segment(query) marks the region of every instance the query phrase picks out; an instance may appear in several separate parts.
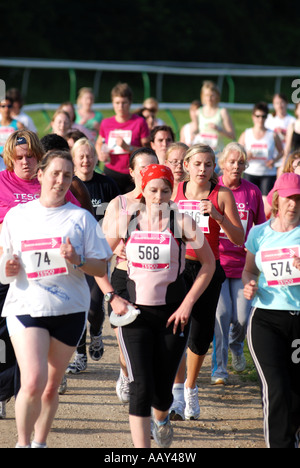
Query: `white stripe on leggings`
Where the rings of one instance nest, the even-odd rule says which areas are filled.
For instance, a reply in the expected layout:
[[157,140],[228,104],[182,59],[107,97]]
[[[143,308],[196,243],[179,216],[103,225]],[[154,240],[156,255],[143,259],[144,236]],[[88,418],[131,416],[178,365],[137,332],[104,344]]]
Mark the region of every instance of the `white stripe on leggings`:
[[134,379],[131,364],[127,350],[124,340],[122,332],[122,327],[118,327],[119,340],[120,344],[124,357],[126,364],[128,375],[129,381],[133,383]]
[[268,385],[266,380],[262,369],[255,353],[253,346],[251,333],[252,331],[252,321],[256,310],[255,306],[251,312],[249,320],[247,335],[247,340],[249,349],[262,383],[262,400],[264,423],[264,436],[267,447],[270,448],[269,435],[269,427],[268,423],[269,417],[269,406],[268,389]]

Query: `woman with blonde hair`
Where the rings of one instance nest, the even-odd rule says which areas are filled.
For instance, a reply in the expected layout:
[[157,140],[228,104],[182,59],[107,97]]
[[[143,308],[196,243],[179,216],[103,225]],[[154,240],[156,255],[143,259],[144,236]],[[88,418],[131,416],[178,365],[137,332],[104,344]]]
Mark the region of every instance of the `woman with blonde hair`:
[[[204,233],[213,252],[216,262],[216,271],[208,287],[202,296],[194,305],[191,317],[191,329],[187,357],[187,376],[186,383],[182,382],[178,392],[185,408],[184,415],[186,419],[198,419],[200,412],[198,397],[198,389],[196,381],[206,354],[213,339],[216,309],[222,284],[225,279],[225,274],[220,262],[219,241],[221,228],[235,245],[242,245],[244,241],[244,232],[234,198],[231,190],[219,184],[217,175],[215,171],[215,154],[210,146],[200,144],[190,147],[185,156],[184,167],[188,174],[189,180],[178,185],[177,194],[174,201],[178,206],[179,211],[189,214],[193,218]],[[191,245],[187,245],[186,258],[185,278],[188,288],[191,287],[201,266],[198,261]]]
[[224,137],[231,139],[235,139],[235,129],[231,117],[226,109],[219,106],[221,95],[217,85],[211,81],[204,81],[201,90],[200,97],[202,105],[194,115],[194,131],[197,136],[193,142],[209,145],[217,154],[224,149]]
[[[219,248],[220,252],[220,261],[226,275],[226,279],[222,286],[216,313],[216,319],[213,345],[211,383],[215,385],[227,383],[228,376],[227,367],[229,348],[232,354],[232,364],[235,371],[241,372],[245,369],[246,361],[243,352],[244,343],[251,306],[250,302],[245,299],[243,293],[243,284],[241,278],[246,256],[245,245],[237,246],[229,240],[225,232],[221,231]],[[247,154],[245,148],[237,142],[231,142],[224,149],[218,161],[223,174],[219,178],[219,184],[230,189],[233,194],[243,227],[246,239],[252,226],[265,222],[264,206],[261,193],[257,186],[246,180],[242,176],[247,164]]]
[[165,163],[172,171],[174,178],[174,185],[172,199],[176,195],[177,191],[178,184],[184,180],[186,175],[183,166],[184,159],[187,149],[188,151],[188,147],[185,143],[179,142],[174,142],[169,145],[166,152],[166,158]]
[[100,126],[103,116],[101,112],[93,110],[94,98],[94,94],[92,88],[86,87],[82,87],[79,91],[77,99],[77,108],[75,112],[76,116],[75,123],[81,125],[91,132],[93,141],[95,142],[98,136]]

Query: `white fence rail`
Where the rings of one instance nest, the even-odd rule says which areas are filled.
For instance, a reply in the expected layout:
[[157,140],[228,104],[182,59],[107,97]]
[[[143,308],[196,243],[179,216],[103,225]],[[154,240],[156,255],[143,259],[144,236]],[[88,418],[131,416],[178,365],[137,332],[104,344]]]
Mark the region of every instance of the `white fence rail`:
[[[219,86],[222,90],[223,83],[225,79],[229,88],[229,97],[228,102],[232,105],[235,100],[235,88],[234,77],[271,77],[275,79],[274,86],[274,93],[280,91],[282,77],[290,77],[291,79],[300,78],[300,68],[270,67],[230,64],[217,64],[189,62],[117,62],[58,60],[53,60],[14,58],[0,58],[0,69],[4,67],[9,68],[19,68],[23,69],[23,76],[21,90],[22,94],[26,96],[29,83],[30,73],[32,69],[60,69],[68,70],[70,83],[70,100],[75,103],[76,93],[76,70],[89,70],[95,72],[94,83],[95,96],[97,96],[101,80],[102,73],[108,71],[120,72],[141,73],[144,84],[144,97],[149,97],[150,93],[150,85],[149,74],[156,74],[156,91],[155,95],[159,102],[163,101],[163,78],[165,75],[190,76],[204,76],[216,77]],[[249,104],[241,104],[248,108]]]

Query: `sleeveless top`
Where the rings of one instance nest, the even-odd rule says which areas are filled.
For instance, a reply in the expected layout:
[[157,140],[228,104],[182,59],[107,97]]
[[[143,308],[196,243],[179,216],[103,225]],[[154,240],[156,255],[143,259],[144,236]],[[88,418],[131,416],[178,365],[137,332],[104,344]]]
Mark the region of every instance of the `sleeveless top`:
[[209,117],[204,116],[202,107],[200,108],[198,114],[198,118],[199,134],[196,138],[194,142],[205,144],[209,145],[215,152],[219,152],[223,150],[224,144],[223,138],[217,130],[211,128],[210,126],[211,122],[219,127],[223,128],[223,122],[221,114],[221,109],[217,109],[216,113],[213,116]]
[[130,301],[138,305],[154,306],[158,306],[180,302],[183,300],[187,292],[183,276],[185,265],[185,245],[181,238],[175,238],[175,214],[171,209],[169,226],[164,230],[159,232],[147,231],[142,231],[138,223],[136,224],[138,212],[133,215],[130,222],[126,240],[126,253],[128,264],[128,271],[127,288],[129,295]]
[[266,166],[266,162],[274,158],[276,151],[275,143],[274,138],[274,132],[267,129],[262,139],[256,139],[254,136],[252,127],[245,130],[245,147],[247,151],[251,151],[252,155],[252,159],[249,159],[248,163],[249,163],[248,167],[245,171],[246,174],[257,176],[273,176],[277,174],[277,169],[274,165],[273,169]]
[[[219,260],[220,256],[219,251],[219,241],[220,225],[213,219],[209,216],[204,216],[200,214],[200,200],[190,200],[186,198],[185,194],[187,182],[181,182],[178,186],[177,194],[174,201],[178,206],[180,212],[184,212],[192,216],[203,232],[214,254],[216,260]],[[218,195],[220,188],[220,184],[212,184],[211,191],[208,197],[218,211],[222,214],[218,204]],[[196,259],[197,261],[197,257],[194,251],[189,244],[187,244],[186,255]]]

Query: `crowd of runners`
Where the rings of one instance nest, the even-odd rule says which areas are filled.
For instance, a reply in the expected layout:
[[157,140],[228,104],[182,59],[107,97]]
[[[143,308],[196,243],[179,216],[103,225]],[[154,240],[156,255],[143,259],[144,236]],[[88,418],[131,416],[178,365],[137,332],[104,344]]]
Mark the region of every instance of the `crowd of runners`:
[[271,114],[267,102],[257,102],[252,109],[253,125],[238,137],[229,112],[220,106],[220,93],[215,83],[204,81],[199,98],[190,104],[190,120],[181,130],[178,142],[172,129],[157,117],[158,103],[153,97],[145,101],[141,110],[131,111],[133,96],[128,83],[119,83],[110,91],[114,115],[107,118],[93,109],[94,97],[91,88],[80,89],[76,106],[69,102],[62,103],[52,118],[47,135],[39,139],[34,121],[22,111],[22,98],[16,89],[9,90],[0,104],[0,249],[0,343],[5,352],[0,357],[0,419],[5,419],[6,401],[14,396],[18,437],[16,448],[45,448],[59,402],[59,395],[68,391],[68,374],[77,374],[87,369],[89,359],[100,362],[104,351],[102,329],[107,311],[119,345],[120,371],[116,386],[117,398],[129,407],[129,421],[133,445],[137,448],[151,447],[151,437],[162,448],[170,447],[173,439],[172,420],[196,420],[201,417],[198,393],[199,374],[208,350],[212,346],[211,385],[228,384],[228,356],[230,350],[234,371],[243,372],[246,367],[244,344],[246,338],[260,381],[266,446],[272,448],[298,448],[300,437],[300,105],[295,105],[295,117],[287,113],[288,99],[282,94],[274,95]]

